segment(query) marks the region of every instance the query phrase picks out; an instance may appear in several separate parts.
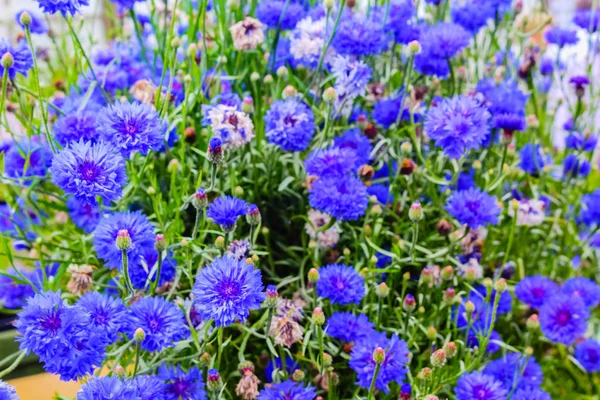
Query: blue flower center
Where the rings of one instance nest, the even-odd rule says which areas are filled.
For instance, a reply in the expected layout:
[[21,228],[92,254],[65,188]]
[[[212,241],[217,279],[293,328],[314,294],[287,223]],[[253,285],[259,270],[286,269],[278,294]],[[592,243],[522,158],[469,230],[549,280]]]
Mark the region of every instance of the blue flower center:
[[185,398],[189,397],[191,395],[190,390],[189,384],[184,379],[178,378],[176,379],[175,379],[173,383],[169,385],[169,389],[168,390],[169,392]]
[[228,281],[224,281],[219,284],[217,288],[217,292],[227,301],[231,299],[239,296],[241,292],[241,288],[238,282]]
[[53,314],[41,321],[41,325],[45,328],[44,329],[54,334],[60,329],[61,325],[61,319],[59,315],[57,314]]
[[99,175],[99,171],[98,166],[92,161],[87,159],[79,165],[79,172],[83,177],[84,179],[89,181],[94,180]]
[[291,127],[295,127],[296,121],[297,123],[295,116],[291,115],[287,115],[284,119],[284,124]]
[[560,311],[557,316],[557,323],[563,326],[567,324],[571,319],[571,314],[566,311]]

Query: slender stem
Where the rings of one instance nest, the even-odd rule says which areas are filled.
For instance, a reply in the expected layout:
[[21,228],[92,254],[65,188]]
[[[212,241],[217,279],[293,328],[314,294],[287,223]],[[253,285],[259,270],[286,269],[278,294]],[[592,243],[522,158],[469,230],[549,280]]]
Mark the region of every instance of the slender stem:
[[373,377],[370,386],[368,396],[368,400],[370,400],[374,399],[374,393],[376,380],[378,376],[381,367],[381,363],[376,363],[376,365]]
[[199,207],[196,211],[195,222],[192,234],[192,241],[195,241],[197,234],[198,233],[201,219],[201,213]]
[[140,343],[136,343],[136,348],[135,361],[133,375],[134,378],[137,374],[139,366],[139,362],[141,353],[141,345]]
[[322,326],[319,325],[317,328],[318,332],[319,348],[319,358],[320,374],[323,375],[324,371],[324,354],[323,335],[323,331]]
[[219,326],[218,331],[218,340],[217,359],[215,369],[219,370],[222,354],[222,346],[223,342],[224,328]]
[[125,282],[126,287],[129,293],[128,298],[132,298],[134,296],[135,292],[132,286],[129,274],[129,270],[128,255],[126,250],[122,250],[122,260],[123,274]]
[[150,295],[154,294],[159,284],[162,270],[163,257],[162,256],[162,251],[158,251],[158,262],[156,274],[155,279],[152,283],[151,286]]
[[0,101],[0,123],[4,123],[6,110],[5,109],[5,100],[7,96],[7,92],[8,74],[8,68],[4,68],[2,79],[2,91]]
[[23,359],[27,353],[27,352],[23,350],[16,360],[7,368],[4,370],[0,372],[0,378],[1,378],[9,374],[15,370]]
[[510,230],[507,247],[504,257],[502,267],[508,262],[508,260],[514,237],[515,229],[517,224],[518,214],[518,210],[515,210],[514,213],[513,219]]
[[[44,97],[42,93],[41,84],[39,80],[39,70],[35,51],[31,37],[30,26],[26,24],[25,29],[27,41],[29,45],[33,60],[33,79],[36,86],[39,104],[42,115],[43,123],[47,141],[50,146],[53,153],[56,153],[56,149],[48,127],[48,117],[44,102]],[[4,75],[3,78],[3,89],[5,88],[4,83]],[[5,69],[6,74],[7,69]],[[4,110],[1,111],[4,113]],[[4,99],[4,93],[3,96]]]
[[416,245],[418,238],[419,231],[419,227],[418,223],[414,223],[414,229],[413,240],[412,242],[410,251],[411,255],[411,261],[414,262],[415,260],[414,253]]

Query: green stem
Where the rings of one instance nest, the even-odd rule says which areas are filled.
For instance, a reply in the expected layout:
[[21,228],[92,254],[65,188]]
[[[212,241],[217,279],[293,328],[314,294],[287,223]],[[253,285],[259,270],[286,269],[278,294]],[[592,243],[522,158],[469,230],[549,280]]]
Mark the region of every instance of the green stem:
[[197,234],[198,233],[201,219],[201,214],[200,209],[196,209],[195,223],[194,226],[192,234],[192,241],[195,241]]
[[222,354],[222,346],[223,342],[224,328],[219,326],[218,331],[218,340],[217,359],[215,369],[219,370]]
[[150,293],[152,295],[154,294],[159,284],[160,279],[162,270],[162,261],[163,263],[162,251],[158,251],[158,263],[156,272],[155,279],[152,283]]
[[414,223],[414,231],[413,238],[410,251],[411,257],[411,261],[414,262],[415,260],[414,254],[416,245],[418,238],[419,231],[419,227],[418,223]]
[[518,209],[514,211],[513,220],[512,222],[508,240],[507,248],[504,257],[502,267],[508,262],[508,260],[514,237],[518,216]]
[[15,370],[23,359],[27,353],[27,352],[23,350],[19,356],[17,358],[9,367],[4,370],[0,372],[0,378],[1,378],[9,374]]
[[8,74],[8,68],[4,68],[2,79],[2,91],[0,101],[0,123],[4,123],[5,119],[5,100],[7,96],[7,92]]
[[376,363],[376,365],[373,377],[370,386],[368,396],[368,400],[373,400],[374,398],[374,393],[376,381],[377,378],[381,367],[381,363]]
[[123,274],[125,282],[126,287],[129,293],[128,297],[126,298],[131,298],[134,296],[135,292],[133,288],[130,280],[129,271],[128,255],[126,250],[122,250],[122,260]]
[[139,366],[139,363],[141,351],[141,347],[140,343],[137,343],[136,346],[135,362],[134,367],[133,376],[134,378],[137,374]]
[[318,332],[319,348],[319,358],[320,374],[323,375],[324,371],[324,354],[323,335],[323,331],[322,326],[318,326],[317,328]]

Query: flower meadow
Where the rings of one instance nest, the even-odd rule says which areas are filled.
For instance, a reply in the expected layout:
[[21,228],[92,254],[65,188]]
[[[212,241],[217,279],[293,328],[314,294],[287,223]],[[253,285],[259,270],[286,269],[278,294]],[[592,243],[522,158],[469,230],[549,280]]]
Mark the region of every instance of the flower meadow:
[[[542,1],[528,6],[509,0],[359,0],[106,0],[110,28],[104,43],[89,42],[81,14],[89,0],[36,0],[40,8],[20,11],[15,17],[18,36],[0,39],[0,266],[0,315],[8,321],[19,349],[0,360],[0,400],[20,399],[9,379],[28,355],[36,357],[44,371],[81,384],[76,400],[332,399],[499,400],[599,399],[600,393],[600,178],[597,147],[599,10],[578,10],[569,21],[555,21]],[[50,392],[47,398],[68,399]]]

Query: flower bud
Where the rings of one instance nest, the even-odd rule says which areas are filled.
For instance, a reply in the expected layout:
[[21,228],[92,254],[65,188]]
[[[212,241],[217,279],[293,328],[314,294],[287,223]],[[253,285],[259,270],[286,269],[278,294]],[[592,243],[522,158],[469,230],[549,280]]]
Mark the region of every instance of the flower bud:
[[324,91],[323,96],[323,100],[327,103],[331,103],[335,101],[337,97],[337,95],[336,91],[333,87],[329,87]]
[[475,306],[473,302],[469,301],[468,300],[465,304],[465,311],[467,315],[467,318],[469,321],[472,315],[475,310]]
[[146,191],[146,193],[150,196],[154,196],[156,193],[156,191],[153,186],[149,186]]
[[267,85],[273,83],[273,79],[272,75],[268,74],[263,78],[263,83]]
[[494,286],[495,290],[499,293],[501,293],[505,292],[507,288],[507,284],[505,279],[503,278],[501,278],[497,280]]
[[251,225],[258,225],[261,221],[261,215],[260,211],[256,205],[254,204],[250,204],[247,211],[246,218],[247,222]]
[[332,9],[335,4],[335,0],[324,0],[324,4],[327,9]]
[[181,41],[178,37],[174,37],[171,42],[171,47],[173,48],[177,48],[181,46]]
[[454,270],[452,266],[447,266],[442,269],[441,274],[442,279],[447,281],[452,279],[454,276]]
[[211,392],[219,392],[222,386],[222,380],[220,374],[216,369],[213,368],[208,371],[207,376],[207,389]]
[[20,23],[25,26],[27,26],[31,24],[32,22],[32,18],[30,14],[26,11],[23,11],[20,17]]
[[407,294],[404,299],[403,302],[403,308],[405,311],[410,313],[414,311],[416,307],[416,301],[413,295],[409,294]]
[[417,202],[413,202],[409,210],[409,219],[413,222],[417,222],[423,219],[423,211],[420,202],[415,201]]
[[351,254],[351,250],[350,249],[346,247],[347,248],[344,248],[343,252],[342,252],[344,256],[344,257],[348,258]]
[[204,209],[208,207],[208,200],[207,195],[204,189],[202,188],[198,188],[192,197],[192,204],[197,210]]
[[427,331],[426,335],[429,340],[435,340],[437,336],[437,329],[432,326],[430,326]]
[[201,365],[205,366],[205,367],[210,365],[212,356],[207,352],[206,352],[201,355],[199,360]]
[[323,326],[325,322],[325,316],[321,308],[320,307],[316,307],[313,311],[312,317],[315,324],[315,325],[319,326]]
[[532,314],[527,320],[526,322],[526,326],[528,330],[533,331],[537,331],[539,328],[540,324],[539,322],[539,318],[537,314]]
[[410,42],[409,42],[408,46],[409,52],[413,55],[419,54],[421,51],[421,46],[419,42],[420,41],[414,40]]
[[524,350],[525,355],[528,356],[532,356],[534,352],[533,348],[531,346],[527,346]]
[[225,238],[222,236],[218,236],[215,240],[215,247],[218,249],[224,249],[225,247]]
[[163,234],[157,234],[155,238],[155,248],[159,253],[167,249],[167,244],[165,238]]
[[378,133],[377,128],[373,123],[368,123],[366,128],[364,130],[364,134],[370,139],[374,139],[376,138]]
[[361,114],[357,118],[357,125],[360,130],[363,131],[367,128],[368,124],[368,121],[366,116]]
[[297,91],[293,86],[289,85],[285,87],[282,94],[283,99],[287,99],[288,98],[296,95],[297,93]]
[[438,349],[431,355],[430,360],[431,363],[434,368],[438,368],[443,367],[446,363],[446,354],[444,350],[442,349]]
[[138,343],[142,342],[146,337],[146,335],[145,331],[141,328],[137,328],[134,333],[134,337],[133,335],[134,340]]
[[215,165],[221,163],[223,160],[224,155],[223,154],[222,142],[220,138],[212,137],[209,142],[208,149],[208,160]]
[[373,355],[373,361],[374,361],[379,364],[383,363],[385,360],[386,355],[384,349],[380,347],[378,347],[374,350]]
[[445,303],[449,304],[453,304],[455,299],[456,293],[455,289],[453,288],[448,288],[444,291],[443,295],[443,299]]
[[314,284],[315,283],[319,280],[320,276],[319,271],[315,268],[311,268],[308,273],[308,278],[309,282]]
[[433,373],[431,369],[427,367],[425,367],[417,374],[418,378],[425,381],[429,381],[432,379]]
[[411,276],[410,273],[411,272],[405,272],[403,275],[403,281],[409,281]]
[[455,343],[453,342],[447,342],[443,347],[443,349],[445,353],[447,358],[450,359],[454,357],[457,353],[457,348]]
[[130,249],[132,244],[130,235],[128,231],[129,230],[124,229],[123,230],[119,230],[117,236],[116,241],[116,245],[118,249],[122,250],[126,250]]
[[407,141],[408,142],[403,142],[401,145],[401,153],[405,156],[410,156],[412,153],[412,145],[411,143]]
[[370,215],[377,216],[382,214],[383,210],[380,204],[375,204],[371,207],[370,211]]
[[260,74],[257,72],[252,72],[250,76],[250,80],[254,82],[258,81],[260,78]]
[[401,387],[399,398],[399,400],[411,400],[412,396],[412,386],[408,383],[403,383]]
[[276,306],[278,302],[278,293],[277,289],[275,285],[268,285],[266,289],[266,298],[265,303],[266,307],[271,308],[277,307]]
[[327,353],[324,353],[323,356],[323,366],[325,367],[329,367],[332,365],[333,361],[333,359],[331,355]]
[[451,223],[444,219],[443,219],[438,222],[438,223],[436,227],[437,230],[440,235],[445,237],[449,235],[452,231],[453,227]]
[[277,76],[282,79],[287,79],[288,75],[288,69],[284,66],[280,66],[277,70]]
[[300,370],[301,369],[296,369],[292,374],[291,379],[295,382],[301,382],[305,379],[305,375],[304,371]]
[[439,400],[439,397],[435,395],[431,394],[426,395],[423,399],[424,400]]
[[242,111],[248,114],[249,114],[255,111],[254,110],[253,98],[249,96],[245,96],[242,102]]
[[381,282],[381,283],[377,285],[376,290],[376,295],[380,298],[384,298],[388,297],[390,290],[388,286],[385,282]]
[[14,58],[12,54],[8,52],[5,52],[0,61],[1,66],[8,69],[9,68],[13,67],[14,63]]
[[196,58],[198,47],[196,43],[190,43],[187,48],[187,53],[188,57]]
[[119,376],[123,376],[125,375],[125,371],[123,367],[122,366],[117,364],[114,369],[114,373]]
[[403,159],[400,167],[400,174],[405,176],[410,175],[414,172],[417,166],[413,160],[408,158],[404,158],[406,159]]
[[169,173],[173,173],[178,171],[180,165],[178,160],[176,159],[172,159],[171,161],[170,159],[168,166],[167,165],[167,170]]

